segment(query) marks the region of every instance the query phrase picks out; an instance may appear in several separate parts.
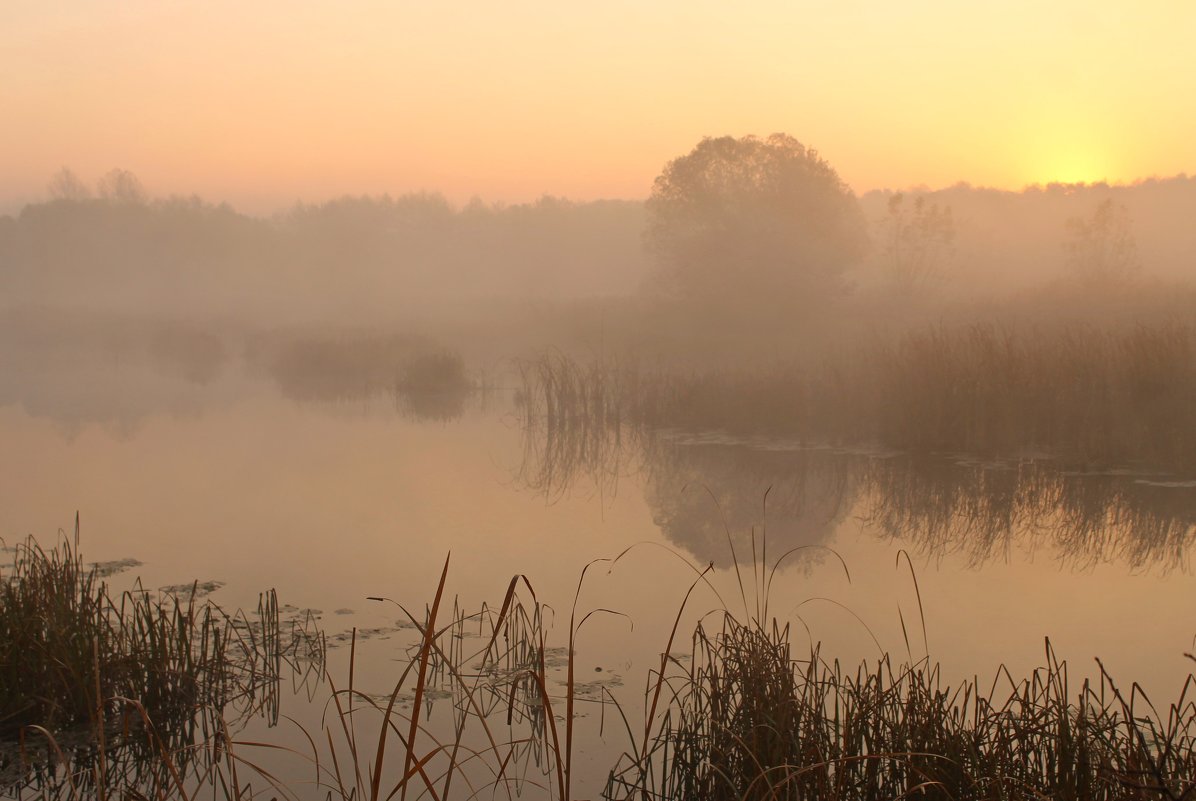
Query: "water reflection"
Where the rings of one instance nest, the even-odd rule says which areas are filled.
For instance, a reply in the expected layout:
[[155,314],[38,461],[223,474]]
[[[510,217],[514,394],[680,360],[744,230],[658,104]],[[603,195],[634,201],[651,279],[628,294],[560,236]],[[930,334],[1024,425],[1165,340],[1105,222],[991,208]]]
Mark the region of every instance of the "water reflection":
[[474,400],[485,403],[486,389],[468,377],[463,359],[458,354],[433,348],[423,339],[397,335],[343,335],[292,339],[282,336],[261,343],[251,350],[248,360],[251,370],[270,376],[282,396],[295,402],[331,404],[366,403],[379,398],[390,398],[402,418],[419,422],[450,422],[461,418]]
[[1016,546],[1030,549],[1045,546],[1075,568],[1115,560],[1137,569],[1151,565],[1172,568],[1184,565],[1186,550],[1196,532],[1196,488],[1160,482],[1129,472],[1070,472],[1051,462],[986,463],[953,459],[900,457],[869,461],[867,519],[886,535],[913,543],[921,553],[937,557],[961,552],[972,565],[1007,557]]
[[404,418],[418,422],[431,422],[448,423],[462,418],[466,412],[468,403],[477,397],[484,404],[484,399],[470,387],[461,389],[433,392],[396,390],[394,396],[397,409]]
[[[740,560],[751,553],[753,530],[757,535],[757,546],[776,556],[798,547],[829,544],[838,525],[848,516],[858,491],[859,478],[853,462],[820,451],[782,452],[755,451],[731,445],[684,446],[664,445],[656,447],[646,469],[645,496],[663,535],[701,561],[726,566],[732,558],[727,544],[730,539]],[[817,554],[803,553],[800,558],[809,559]]]
[[340,335],[306,336],[272,335],[253,342],[245,353],[250,372],[270,377],[283,397],[294,401],[331,403],[360,400],[393,391],[401,365],[420,344],[409,337],[344,334]]
[[529,426],[520,474],[524,486],[554,499],[581,487],[612,495],[620,480],[634,474],[642,478],[645,497],[664,536],[702,562],[727,563],[730,537],[741,559],[750,558],[751,532],[766,532],[770,554],[801,546],[829,544],[839,526],[854,515],[871,531],[934,560],[957,554],[974,567],[1024,551],[1046,550],[1069,567],[1082,568],[1110,560],[1135,568],[1181,568],[1196,531],[1196,483],[1125,471],[1077,472],[1051,461],[983,462],[954,457],[855,452],[801,447],[794,444],[629,430],[625,427],[569,426]]
[[0,405],[19,405],[31,416],[53,420],[71,437],[90,425],[100,425],[125,440],[133,437],[143,421],[155,415],[198,415],[214,406],[252,391],[254,379],[264,379],[284,398],[295,403],[339,406],[389,401],[393,411],[409,421],[446,423],[459,419],[472,407],[485,405],[485,387],[469,377],[460,356],[436,349],[419,337],[349,333],[306,336],[286,333],[259,334],[235,329],[219,335],[200,325],[122,317],[42,315],[27,311],[0,312]]
[[[582,415],[575,419],[563,420],[552,417],[531,421],[523,430],[523,454],[516,478],[525,487],[543,495],[550,501],[556,501],[575,491],[592,492],[601,497],[614,497],[621,479],[639,474],[645,470],[649,462],[647,454],[652,443],[639,430],[617,425],[609,425],[588,415]],[[517,394],[515,402],[526,410],[526,398]]]
[[[94,720],[60,727],[24,726],[0,735],[0,795],[51,799],[168,797],[187,786],[215,785],[234,758],[227,750],[228,741],[255,723],[273,729],[283,720],[280,710],[283,696],[306,697],[309,704],[321,690],[326,672],[326,640],[313,615],[294,612],[293,607],[279,607],[274,591],[262,593],[256,614],[240,611],[225,613],[216,606],[198,605],[186,594],[144,592],[137,582],[133,591],[119,600],[121,611],[136,603],[134,597],[150,598],[148,609],[161,602],[168,612],[153,619],[163,635],[191,641],[190,661],[185,664],[165,655],[161,664],[146,662],[135,701],[117,694],[99,707],[102,734],[98,736]],[[192,630],[176,622],[175,612],[204,622]],[[131,617],[120,625],[142,625]]]
[[223,393],[221,383],[232,357],[226,339],[201,326],[176,321],[10,310],[0,313],[0,405],[18,405],[31,416],[53,420],[71,437],[93,423],[107,428],[123,439],[131,436],[143,420],[155,414],[192,415]]

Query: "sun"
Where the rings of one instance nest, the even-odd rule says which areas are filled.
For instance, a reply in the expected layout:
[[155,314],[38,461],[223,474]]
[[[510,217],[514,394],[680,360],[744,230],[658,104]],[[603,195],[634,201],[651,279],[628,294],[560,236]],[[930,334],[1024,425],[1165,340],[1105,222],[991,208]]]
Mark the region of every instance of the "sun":
[[1099,139],[1098,132],[1083,127],[1067,125],[1037,132],[1026,149],[1028,182],[1041,184],[1060,183],[1068,184],[1101,182],[1112,179],[1109,151]]
[[1057,155],[1050,160],[1049,165],[1042,170],[1039,180],[1042,183],[1063,183],[1068,184],[1101,182],[1108,179],[1108,173],[1104,161],[1091,153],[1079,152],[1070,152]]

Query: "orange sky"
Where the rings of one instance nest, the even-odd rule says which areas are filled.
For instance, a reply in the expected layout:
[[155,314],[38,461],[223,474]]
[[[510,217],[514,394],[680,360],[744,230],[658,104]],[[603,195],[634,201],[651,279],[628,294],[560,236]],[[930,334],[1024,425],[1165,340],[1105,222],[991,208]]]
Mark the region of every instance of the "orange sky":
[[1192,54],[1196,2],[1164,0],[1135,4],[1102,0],[973,2],[816,0],[744,3],[744,10],[705,0],[570,2],[304,2],[300,0],[122,0],[3,0],[0,11],[0,208],[42,196],[49,176],[65,164],[91,182],[114,165],[132,169],[154,194],[190,191],[255,212],[338,194],[440,190],[453,199],[524,200],[548,193],[578,198],[645,196],[664,162],[687,151],[704,135],[787,132],[820,151],[856,190],[959,182],[1015,188],[1034,182],[1136,178],[1196,171],[1196,58]]

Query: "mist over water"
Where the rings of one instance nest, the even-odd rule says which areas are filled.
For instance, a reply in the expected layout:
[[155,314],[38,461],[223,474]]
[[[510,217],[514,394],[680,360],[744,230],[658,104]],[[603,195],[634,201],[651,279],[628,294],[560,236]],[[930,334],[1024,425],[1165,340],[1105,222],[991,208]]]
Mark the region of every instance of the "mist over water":
[[[196,198],[150,198],[131,173],[113,172],[94,190],[66,171],[54,177],[50,198],[0,218],[0,437],[11,456],[0,480],[0,536],[48,538],[79,510],[87,559],[132,566],[151,587],[203,586],[229,605],[251,604],[263,580],[328,632],[333,664],[351,642],[362,692],[385,698],[392,664],[412,644],[412,629],[370,596],[422,607],[450,550],[462,608],[496,603],[511,575],[529,575],[545,603],[566,609],[589,563],[629,553],[585,579],[585,604],[627,615],[631,634],[617,620],[592,624],[575,657],[597,675],[584,692],[635,704],[695,570],[713,570],[684,625],[717,608],[769,609],[846,665],[885,653],[937,660],[952,680],[1038,666],[1046,637],[1087,676],[1092,655],[1144,686],[1169,693],[1189,671],[1182,657],[1196,628],[1179,614],[1194,587],[1189,552],[1196,533],[1196,454],[1189,414],[1196,391],[1196,346],[1190,278],[1196,182],[1183,176],[1128,185],[1053,185],[1012,192],[967,187],[855,195],[813,149],[781,136],[709,139],[665,167],[647,200],[453,205],[437,194],[343,198],[256,217]],[[584,722],[585,780],[599,786],[623,748]],[[318,730],[317,706],[296,696],[295,713]],[[550,681],[560,691],[569,659],[557,652]],[[742,584],[743,570],[764,577],[752,597]]]
[[0,24],[0,798],[77,801],[129,798],[582,801],[887,801],[894,798],[1132,801],[1196,796],[1196,572],[1196,180],[1193,163],[1196,3],[1080,2],[565,3],[187,2],[55,3],[3,0]]
[[[415,334],[451,329],[461,340],[490,340],[497,332],[517,347],[593,343],[605,322],[615,342],[630,335],[626,309],[648,303],[640,316],[666,322],[677,314],[702,317],[701,303],[679,312],[666,302],[678,294],[658,279],[660,251],[644,250],[651,227],[640,201],[573,202],[551,196],[527,205],[451,204],[436,193],[346,198],[281,210],[272,217],[255,217],[198,197],[150,198],[131,174],[114,171],[95,193],[67,170],[50,183],[52,197],[0,218],[0,283],[4,308],[200,321],[212,327],[369,326]],[[761,317],[784,332],[818,335],[793,318],[818,314],[817,329],[896,318],[904,324],[1000,306],[1013,316],[1032,309],[1041,317],[1085,317],[1085,301],[1099,293],[1080,247],[1118,249],[1119,271],[1138,282],[1138,292],[1184,292],[1195,241],[1187,222],[1196,206],[1196,180],[1181,176],[1121,186],[1055,184],[1013,192],[958,185],[947,189],[868,193],[852,204],[861,227],[841,270],[844,283],[816,310],[802,307],[802,288],[781,307],[765,307],[742,277],[719,296],[721,309],[740,307],[740,318]],[[1135,301],[1119,292],[1113,308],[1091,308],[1091,314],[1132,313]],[[706,244],[702,255],[714,266],[770,256],[714,255]],[[732,209],[707,210],[706,226],[732,225]],[[638,331],[637,347],[656,348],[646,332]],[[755,348],[784,349],[787,343],[755,342]],[[1097,220],[1103,203],[1113,212]]]

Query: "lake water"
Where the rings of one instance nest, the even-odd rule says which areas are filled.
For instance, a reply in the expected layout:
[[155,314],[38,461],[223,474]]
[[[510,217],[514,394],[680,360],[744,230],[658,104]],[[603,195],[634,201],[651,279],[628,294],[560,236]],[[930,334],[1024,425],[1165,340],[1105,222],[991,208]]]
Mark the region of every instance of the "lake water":
[[[347,670],[346,632],[360,630],[356,686],[379,695],[390,691],[412,637],[395,606],[366,599],[382,595],[421,613],[450,554],[449,590],[467,610],[499,602],[512,575],[525,574],[555,614],[554,637],[561,645],[579,576],[589,562],[633,549],[612,566],[601,562],[587,573],[578,608],[617,610],[590,618],[577,638],[576,669],[640,712],[644,689],[697,567],[714,562],[713,587],[694,591],[674,652],[686,652],[694,618],[715,608],[754,609],[752,542],[769,565],[792,548],[772,577],[768,612],[794,624],[800,652],[808,636],[822,642],[822,654],[850,664],[889,651],[901,659],[933,656],[948,678],[993,677],[1001,664],[1018,677],[1042,662],[1046,636],[1077,675],[1094,675],[1098,655],[1114,676],[1170,701],[1191,669],[1196,588],[1187,553],[1196,519],[1196,487],[1188,478],[1132,471],[1084,474],[1037,461],[986,463],[952,455],[917,460],[898,454],[805,449],[790,443],[668,431],[584,444],[528,435],[511,392],[498,391],[441,408],[413,408],[384,393],[335,402],[298,400],[277,382],[234,361],[200,377],[141,359],[106,359],[85,353],[45,359],[9,354],[0,381],[0,533],[10,545],[31,533],[46,545],[81,513],[83,557],[91,561],[134,559],[143,564],[121,575],[154,587],[218,581],[213,598],[226,607],[255,604],[259,592],[273,586],[284,603],[316,610],[333,643],[329,667],[334,678]],[[591,704],[582,720],[578,780],[598,790],[627,736]],[[318,727],[322,688],[314,701],[284,698],[282,710]],[[741,593],[730,551],[733,543],[747,588]]]

